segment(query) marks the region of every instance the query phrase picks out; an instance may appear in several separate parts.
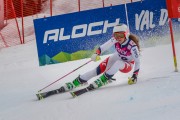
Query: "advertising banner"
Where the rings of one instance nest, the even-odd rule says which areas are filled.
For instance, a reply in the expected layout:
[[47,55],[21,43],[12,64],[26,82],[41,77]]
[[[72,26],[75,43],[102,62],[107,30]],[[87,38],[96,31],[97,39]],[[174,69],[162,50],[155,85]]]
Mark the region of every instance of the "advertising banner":
[[166,8],[166,1],[164,0],[144,0],[146,1],[129,4],[127,5],[128,11],[129,23],[130,27],[130,31],[140,37],[140,39],[142,42],[144,46],[149,47],[147,46],[152,46],[153,43],[154,45],[154,40],[163,38],[161,37],[163,36],[169,34],[168,16],[168,12]]
[[0,30],[4,25],[4,0],[0,0]]
[[112,37],[112,31],[113,27],[117,25],[121,22],[126,24],[125,14],[125,10],[124,6],[113,6],[115,7],[110,7],[91,10],[73,13],[62,15],[45,18],[39,19],[34,20],[34,24],[37,44],[39,61],[40,65],[59,63],[68,61],[72,60],[76,60],[89,57],[91,56],[95,47],[105,42]]
[[[90,57],[92,54],[95,48],[102,44],[112,37],[112,31],[114,26],[120,23],[127,23],[126,12],[125,5],[116,5],[118,6],[113,6],[102,8],[79,12],[61,15],[50,17],[38,19],[34,20],[34,23],[36,38],[38,52],[39,62],[41,66],[48,64],[60,63],[68,61],[76,60]],[[128,21],[130,29],[130,32],[136,34],[140,39],[145,46],[151,46],[156,38],[161,39],[166,35],[169,35],[168,16],[168,12],[166,8],[166,0],[145,0],[141,2],[136,2],[127,4]],[[111,52],[111,50],[106,53]]]
[[169,18],[180,18],[180,0],[166,0],[167,7],[168,11]]

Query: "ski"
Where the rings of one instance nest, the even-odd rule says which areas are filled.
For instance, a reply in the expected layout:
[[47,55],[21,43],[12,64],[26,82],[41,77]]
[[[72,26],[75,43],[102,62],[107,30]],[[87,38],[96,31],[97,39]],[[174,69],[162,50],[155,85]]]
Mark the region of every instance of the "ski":
[[87,87],[73,92],[70,92],[70,93],[74,98],[81,95],[82,94],[86,93],[86,92],[94,90],[96,88],[91,84]]
[[[41,93],[36,94],[36,95],[39,101],[40,100],[41,100],[48,97],[53,95],[60,94],[71,91],[77,87],[73,87],[75,86],[71,83],[66,83],[66,85],[61,87],[58,89],[54,90]],[[76,86],[79,87],[84,86],[88,84],[89,83],[85,83],[83,84],[79,85],[81,86]]]
[[64,87],[62,86],[61,88],[54,90],[46,92],[36,94],[36,95],[39,101],[40,100],[41,100],[48,97],[56,94],[65,93],[66,91]]
[[[88,87],[75,91],[69,93],[71,94],[73,98],[77,97],[90,91],[96,90],[97,88],[102,87],[100,86],[95,85],[98,83],[92,83],[94,84],[90,84]],[[108,80],[108,82],[106,84],[102,85],[103,86],[107,84],[112,83],[112,80]],[[113,78],[113,80],[114,80],[114,79]]]
[[100,80],[99,79],[97,80],[92,84],[91,84],[88,86],[82,89],[72,92],[69,91],[71,91],[77,88],[78,87],[85,86],[89,84],[87,82],[78,86],[75,87],[73,83],[69,82],[70,83],[67,83],[63,86],[58,89],[54,90],[41,93],[36,94],[36,95],[39,101],[40,100],[41,100],[48,97],[53,95],[65,93],[66,92],[70,92],[72,96],[75,97],[76,97],[89,91],[91,91],[107,84],[112,83],[110,82],[115,81],[115,79],[111,78],[113,79],[111,79],[104,83]]

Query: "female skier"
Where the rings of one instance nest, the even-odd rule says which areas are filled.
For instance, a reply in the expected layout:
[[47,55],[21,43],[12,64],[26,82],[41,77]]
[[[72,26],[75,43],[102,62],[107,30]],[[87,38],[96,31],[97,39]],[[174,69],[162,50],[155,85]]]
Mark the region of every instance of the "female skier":
[[78,76],[76,79],[71,82],[66,83],[66,84],[58,89],[43,93],[37,94],[37,96],[39,100],[49,96],[71,90],[77,87],[87,83],[87,81],[96,76],[102,74],[100,77],[91,84],[90,85],[88,89],[90,90],[101,87],[102,86],[106,84],[113,79],[112,77],[119,71],[125,73],[127,73],[131,71],[133,67],[135,64],[133,74],[131,78],[129,78],[128,83],[129,85],[134,84],[137,82],[137,78],[140,67],[139,52],[139,45],[137,37],[134,35],[130,34],[127,25],[123,24],[119,25],[115,26],[113,30],[113,37],[105,43],[98,48],[91,58],[92,61],[96,61],[101,57],[99,57],[104,51],[108,50],[111,46],[115,45],[116,52],[99,64],[97,67],[86,73]]
[[86,83],[87,83],[87,81],[96,76],[102,73],[103,73],[100,77],[100,78],[95,81],[94,80],[93,87],[96,88],[100,87],[104,85],[109,81],[107,80],[111,80],[115,73],[117,73],[119,71],[125,73],[129,72],[132,70],[134,63],[135,65],[133,74],[131,78],[129,78],[128,83],[129,85],[134,84],[137,82],[137,78],[140,67],[139,50],[140,49],[139,46],[138,40],[136,36],[129,33],[129,30],[127,26],[128,25],[122,24],[119,25],[115,26],[113,30],[113,37],[105,43],[99,47],[93,55],[92,54],[91,60],[96,61],[98,60],[100,55],[105,51],[109,49],[110,47],[114,45],[116,50],[116,52],[99,64],[99,66],[90,71],[87,72],[87,73],[80,75],[74,80],[71,82],[65,84],[67,85],[63,86],[65,90],[65,91],[74,89],[74,88]]

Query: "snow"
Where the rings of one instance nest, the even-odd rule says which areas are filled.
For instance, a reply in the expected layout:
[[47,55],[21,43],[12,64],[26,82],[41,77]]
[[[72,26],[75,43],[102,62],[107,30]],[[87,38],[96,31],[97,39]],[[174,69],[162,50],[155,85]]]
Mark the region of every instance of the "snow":
[[[127,85],[127,79],[132,73],[124,74],[119,72],[115,76],[117,81],[97,90],[83,95],[73,99],[69,93],[59,94],[40,101],[37,100],[35,95],[38,90],[61,77],[89,60],[90,59],[86,59],[41,67],[38,66],[37,50],[35,41],[31,41],[26,44],[2,49],[0,50],[0,74],[1,78],[0,83],[0,120],[43,120],[58,120],[56,119],[65,120],[97,120],[101,119],[106,120],[113,120],[117,119],[130,120],[134,119],[137,120],[167,120],[171,119],[176,120],[180,119],[179,113],[180,109],[180,95],[179,80],[180,72],[174,72],[173,59],[172,55],[171,44],[164,45],[142,49],[141,54],[141,69],[137,84],[133,85]],[[61,80],[44,91],[58,88],[66,82],[72,80],[79,75],[98,65],[99,62],[92,62]],[[176,42],[177,63],[180,63],[180,42]],[[102,56],[102,60],[106,58],[108,56]],[[90,83],[97,78],[93,78],[89,83]]]
[[[35,95],[39,90],[80,66],[90,60],[86,59],[41,67],[38,66],[38,60],[36,44],[34,37],[33,25],[31,24],[25,28],[26,32],[26,44],[0,49],[0,120],[171,120],[180,120],[180,93],[180,72],[174,72],[174,64],[172,50],[170,43],[147,48],[142,48],[141,55],[141,69],[139,75],[137,84],[133,85],[127,85],[127,78],[131,76],[132,72],[125,74],[119,72],[113,77],[118,79],[114,82],[97,90],[88,93],[73,99],[69,93],[55,95],[41,101],[38,101]],[[96,67],[100,62],[105,59],[108,55],[101,57],[101,61],[95,62],[90,63],[76,71],[44,90],[47,91],[58,88],[65,83],[72,80],[80,74],[84,73],[92,68]],[[180,41],[175,40],[176,53],[177,57],[178,68],[179,70],[180,58]],[[93,82],[97,77],[90,80],[89,83]],[[11,28],[12,23],[5,26]],[[8,36],[12,38],[14,36]]]

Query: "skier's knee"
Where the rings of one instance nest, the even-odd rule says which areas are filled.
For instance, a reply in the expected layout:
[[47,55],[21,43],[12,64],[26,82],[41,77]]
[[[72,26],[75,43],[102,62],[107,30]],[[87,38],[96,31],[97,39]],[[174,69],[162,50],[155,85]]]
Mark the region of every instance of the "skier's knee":
[[103,62],[102,61],[96,69],[97,75],[98,75],[104,72],[106,69],[108,62],[109,58],[110,57],[106,58]]
[[131,71],[132,69],[132,65],[129,63],[125,63],[125,65],[123,69],[119,69],[119,71],[123,73],[127,73]]

